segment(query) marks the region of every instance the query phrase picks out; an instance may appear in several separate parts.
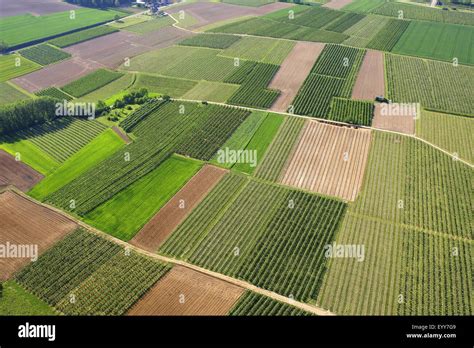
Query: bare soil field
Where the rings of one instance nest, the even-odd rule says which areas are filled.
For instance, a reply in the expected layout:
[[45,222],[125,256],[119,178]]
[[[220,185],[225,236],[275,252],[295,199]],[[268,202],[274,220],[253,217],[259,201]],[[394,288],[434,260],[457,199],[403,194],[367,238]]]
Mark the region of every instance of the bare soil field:
[[395,116],[390,116],[382,113],[382,108],[387,106],[387,104],[375,104],[374,117],[372,121],[372,127],[380,129],[394,131],[412,135],[415,134],[415,113],[406,112]]
[[261,6],[257,8],[240,6],[229,4],[213,2],[196,2],[190,4],[171,8],[165,11],[168,13],[175,14],[183,10],[185,15],[188,14],[198,20],[198,23],[188,28],[189,29],[196,29],[206,25],[238,17],[252,15],[263,15],[284,8],[293,6],[293,4],[278,2]]
[[[0,234],[0,245],[10,246],[10,249],[24,246],[23,249],[22,257],[0,257],[0,280],[4,280],[8,279],[18,270],[30,262],[34,252],[30,247],[26,248],[25,246],[37,246],[38,255],[39,255],[68,233],[75,229],[77,226],[74,222],[59,214],[42,206],[38,205],[19,195],[11,191],[6,191],[0,194],[0,219],[1,223]],[[11,249],[7,256],[12,256]]]
[[30,13],[37,16],[51,13],[71,10],[80,8],[80,7],[64,2],[60,0],[0,0],[0,17],[5,17],[10,16],[21,15],[26,13]]
[[329,2],[322,6],[325,7],[333,9],[339,9],[351,3],[354,0],[332,0]]
[[128,313],[129,315],[226,315],[244,292],[243,288],[237,286],[182,266],[174,266],[171,270],[146,293],[142,299],[135,304]]
[[354,201],[362,185],[371,139],[371,131],[366,129],[357,129],[327,124],[309,120],[306,126],[292,157],[287,160],[286,168],[281,180],[283,184],[327,195],[335,196],[350,201]]
[[221,179],[228,171],[211,165],[205,165],[198,173],[194,175],[182,189],[139,231],[131,241],[131,244],[152,252],[156,251],[160,245],[187,216],[193,210]]
[[121,129],[116,126],[113,126],[112,129],[126,144],[128,144],[132,142],[131,140],[126,133],[124,133]]
[[384,63],[384,56],[383,52],[371,50],[368,50],[366,54],[358,74],[352,93],[352,99],[365,100],[374,100],[376,96],[383,96],[385,92]]
[[96,62],[75,57],[59,63],[51,65],[26,75],[16,78],[12,80],[14,83],[29,92],[33,93],[49,87],[60,87],[69,83],[99,68],[104,66]]
[[269,88],[281,90],[280,95],[271,108],[271,110],[282,112],[286,112],[289,106],[309,73],[315,62],[324,48],[326,44],[319,43],[297,42],[293,49],[286,58],[275,76],[269,85]]
[[65,48],[72,56],[83,60],[90,61],[94,64],[102,65],[111,68],[116,68],[125,62],[125,58],[131,58],[135,56],[154,49],[167,47],[184,38],[194,34],[172,27],[166,27],[156,31],[142,35],[124,31],[117,32],[90,40]]
[[2,150],[0,150],[0,182],[3,182],[3,185],[12,185],[25,192],[31,188],[37,183],[42,180],[44,176],[33,169],[27,165],[20,161],[16,161],[14,157]]

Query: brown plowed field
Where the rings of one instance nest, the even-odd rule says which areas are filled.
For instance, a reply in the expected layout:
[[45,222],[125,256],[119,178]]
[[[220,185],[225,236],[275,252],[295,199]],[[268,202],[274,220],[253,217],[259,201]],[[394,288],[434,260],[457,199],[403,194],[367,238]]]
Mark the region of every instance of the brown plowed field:
[[51,65],[26,75],[16,78],[12,80],[15,84],[32,93],[36,92],[49,87],[60,87],[104,66],[98,63],[76,57],[59,63]]
[[351,201],[355,200],[362,184],[371,140],[371,130],[357,129],[326,124],[309,120],[306,126],[292,157],[288,161],[281,182],[284,184],[323,194],[334,196]]
[[332,0],[329,2],[322,6],[325,7],[333,9],[339,9],[351,3],[354,0]]
[[90,40],[65,48],[72,56],[78,58],[111,68],[115,68],[124,63],[126,58],[131,58],[135,56],[154,49],[167,47],[172,45],[183,38],[194,34],[172,27],[166,27],[153,32],[142,35],[124,31],[117,32]]
[[31,188],[37,183],[42,180],[44,176],[22,162],[16,161],[14,157],[2,150],[0,150],[0,181],[9,184],[13,185],[19,189],[25,192]]
[[271,108],[271,110],[282,112],[286,112],[289,106],[306,78],[325,45],[321,43],[297,42],[293,49],[282,64],[277,73],[269,85],[269,88],[281,90],[280,95]]
[[353,90],[352,99],[365,100],[374,100],[376,96],[383,96],[385,92],[384,71],[384,56],[383,52],[368,50],[365,56],[360,70],[359,71]]
[[293,4],[278,2],[273,3],[258,7],[248,7],[216,2],[197,2],[188,4],[167,9],[166,12],[172,14],[178,13],[183,10],[185,14],[189,14],[199,22],[187,29],[194,29],[202,27],[202,26],[226,20],[244,16],[255,15],[262,15],[284,8],[293,6]]
[[[38,205],[19,195],[11,191],[6,191],[0,194],[0,245],[6,245],[7,241],[10,245],[37,245],[39,255],[51,246],[66,234],[77,227],[74,222],[59,214],[42,206]],[[0,280],[4,280],[8,279],[18,270],[31,261],[31,258],[20,257],[8,258],[4,258],[0,257]]]
[[181,266],[175,266],[167,274],[146,293],[142,299],[135,304],[128,313],[129,315],[226,315],[244,292],[243,288],[237,286],[204,274]]
[[[206,195],[221,179],[227,172],[227,170],[216,167],[210,165],[206,165],[195,175],[188,182],[143,228],[139,231],[131,241],[132,244],[149,251],[156,251],[160,245],[200,202]],[[179,206],[184,201],[184,207]]]
[[[412,113],[406,113],[402,115],[393,116],[383,115],[381,110],[384,105],[382,104],[375,104],[374,117],[372,121],[372,127],[380,129],[394,131],[403,133],[408,134],[415,134],[415,115]],[[385,108],[387,105],[385,103]]]

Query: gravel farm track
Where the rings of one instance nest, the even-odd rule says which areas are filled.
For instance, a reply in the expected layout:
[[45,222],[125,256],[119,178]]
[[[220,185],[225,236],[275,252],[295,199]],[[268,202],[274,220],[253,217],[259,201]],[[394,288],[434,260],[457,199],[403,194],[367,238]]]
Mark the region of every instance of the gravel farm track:
[[145,294],[145,296],[134,305],[127,314],[134,315],[226,315],[244,292],[245,289],[235,285],[196,271],[180,266],[175,266]]
[[[198,173],[194,175],[182,189],[144,226],[131,241],[131,243],[141,248],[152,252],[157,250],[160,245],[202,200],[222,178],[228,171],[211,165],[205,165]],[[182,202],[185,207],[180,207]]]
[[[77,224],[67,217],[35,203],[12,191],[4,191],[0,196],[0,219],[1,223],[0,236],[0,244],[5,246],[7,242],[13,245],[38,245],[38,256],[64,236],[76,228]],[[12,274],[30,262],[30,258],[18,257],[7,258],[2,257],[0,260],[0,282],[10,278]]]
[[349,127],[337,126],[308,120],[293,155],[288,161],[280,181],[286,185],[304,189],[323,194],[335,196],[350,201],[354,201],[362,185],[371,139],[371,131],[364,129],[356,129]]

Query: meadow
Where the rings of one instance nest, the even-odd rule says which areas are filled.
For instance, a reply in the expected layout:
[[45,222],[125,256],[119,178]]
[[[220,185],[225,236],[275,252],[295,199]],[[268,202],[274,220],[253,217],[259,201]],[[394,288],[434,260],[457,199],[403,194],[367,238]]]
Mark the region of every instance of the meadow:
[[42,315],[46,316],[51,315],[57,315],[57,313],[46,303],[34,295],[22,288],[19,284],[11,280],[6,282],[2,283],[3,287],[2,301],[0,301],[0,315],[4,316],[19,315],[29,316]]
[[158,93],[162,95],[168,95],[176,98],[181,97],[187,92],[191,90],[198,85],[196,81],[181,79],[159,76],[138,73],[135,81],[132,88],[146,88],[149,92],[154,93]]
[[0,104],[6,104],[26,99],[30,98],[27,94],[22,92],[7,82],[0,82]]
[[40,65],[25,58],[17,54],[1,55],[0,58],[0,82],[6,81],[22,75],[24,75],[41,68]]

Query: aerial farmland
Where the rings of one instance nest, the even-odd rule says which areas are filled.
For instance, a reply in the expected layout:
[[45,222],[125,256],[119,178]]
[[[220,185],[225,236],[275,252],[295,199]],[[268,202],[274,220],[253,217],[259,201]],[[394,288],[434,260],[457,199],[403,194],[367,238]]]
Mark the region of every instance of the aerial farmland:
[[0,319],[46,317],[55,320],[70,316],[119,317],[132,323],[145,315],[150,320],[174,317],[257,317],[284,316],[290,322],[323,322],[329,316],[352,320],[372,316],[383,318],[423,316],[464,319],[474,315],[473,177],[474,173],[474,4],[469,0],[319,0],[287,1],[265,0],[145,0],[0,1]]

